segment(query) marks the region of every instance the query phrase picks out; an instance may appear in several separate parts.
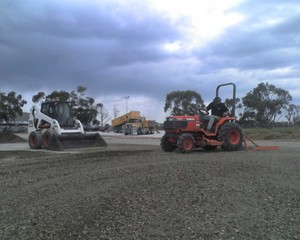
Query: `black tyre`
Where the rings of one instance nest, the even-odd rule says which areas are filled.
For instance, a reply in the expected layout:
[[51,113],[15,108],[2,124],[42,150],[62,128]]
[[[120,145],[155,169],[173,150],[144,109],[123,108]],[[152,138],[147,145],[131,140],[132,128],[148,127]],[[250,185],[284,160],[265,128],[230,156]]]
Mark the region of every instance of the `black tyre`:
[[195,147],[195,142],[194,137],[190,134],[187,133],[180,135],[177,141],[177,146],[178,150],[182,153],[190,153],[194,151]]
[[51,148],[50,143],[51,145],[51,133],[49,131],[45,131],[42,136],[42,141],[44,148],[49,150]]
[[231,122],[223,125],[220,130],[218,137],[219,141],[223,142],[223,145],[221,146],[224,151],[235,151],[241,149],[243,141],[243,134],[241,128],[235,123]]
[[29,145],[31,149],[38,149],[42,148],[42,135],[40,131],[34,131],[36,132],[31,132],[29,135],[28,139]]
[[138,127],[137,131],[137,135],[143,135],[143,133],[140,127],[139,129]]
[[175,150],[177,148],[176,144],[169,141],[169,138],[172,137],[165,134],[161,139],[161,144],[160,144],[162,149],[167,152],[171,152]]

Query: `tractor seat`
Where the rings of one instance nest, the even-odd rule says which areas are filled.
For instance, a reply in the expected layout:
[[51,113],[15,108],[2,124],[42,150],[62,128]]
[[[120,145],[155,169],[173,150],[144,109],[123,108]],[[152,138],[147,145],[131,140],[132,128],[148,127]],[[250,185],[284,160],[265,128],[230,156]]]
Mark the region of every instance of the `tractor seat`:
[[200,112],[199,117],[200,126],[206,126],[209,120],[209,119],[208,115],[204,114],[205,113]]

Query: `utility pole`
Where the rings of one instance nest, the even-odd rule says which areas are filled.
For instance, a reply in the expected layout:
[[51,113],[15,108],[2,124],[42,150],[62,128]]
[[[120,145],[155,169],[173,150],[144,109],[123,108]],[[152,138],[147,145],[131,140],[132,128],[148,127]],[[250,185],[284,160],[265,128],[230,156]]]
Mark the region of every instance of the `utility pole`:
[[127,96],[125,97],[126,101],[126,115],[128,111],[128,100],[130,97],[131,96]]

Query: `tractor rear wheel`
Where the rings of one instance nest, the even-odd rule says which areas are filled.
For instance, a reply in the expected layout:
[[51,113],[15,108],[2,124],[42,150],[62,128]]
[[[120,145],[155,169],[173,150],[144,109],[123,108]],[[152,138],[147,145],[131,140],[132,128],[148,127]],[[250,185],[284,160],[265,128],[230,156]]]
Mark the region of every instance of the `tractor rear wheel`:
[[189,153],[193,151],[194,151],[195,146],[195,142],[194,137],[190,134],[186,133],[181,135],[180,135],[177,141],[177,146],[178,150],[182,153]]
[[29,145],[31,149],[38,149],[42,148],[42,135],[40,131],[34,131],[30,133],[28,139]]
[[230,122],[223,125],[220,130],[219,135],[218,137],[219,141],[223,142],[223,145],[221,146],[224,151],[234,151],[238,150],[242,147],[243,139],[243,134],[241,129],[238,124],[231,122]]
[[176,144],[173,143],[169,141],[169,138],[172,136],[168,136],[166,133],[161,139],[161,144],[160,144],[162,149],[167,152],[170,152],[176,149],[177,148]]

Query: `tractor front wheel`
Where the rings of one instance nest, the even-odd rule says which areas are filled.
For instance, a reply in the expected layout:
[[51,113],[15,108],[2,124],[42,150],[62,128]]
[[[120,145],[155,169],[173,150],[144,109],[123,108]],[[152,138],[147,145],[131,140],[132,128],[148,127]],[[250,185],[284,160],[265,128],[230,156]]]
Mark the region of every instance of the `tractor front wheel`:
[[176,149],[177,147],[175,143],[170,141],[169,138],[170,140],[171,136],[168,136],[166,133],[161,139],[161,144],[160,144],[162,149],[166,152],[170,152]]
[[179,136],[179,137],[177,141],[177,146],[178,150],[182,153],[190,153],[190,152],[194,151],[195,147],[195,142],[194,137],[190,134],[186,133]]
[[243,134],[241,129],[236,123],[230,122],[223,125],[220,130],[219,135],[218,137],[219,141],[223,142],[223,145],[221,146],[224,151],[234,151],[238,150],[242,147],[243,139]]

